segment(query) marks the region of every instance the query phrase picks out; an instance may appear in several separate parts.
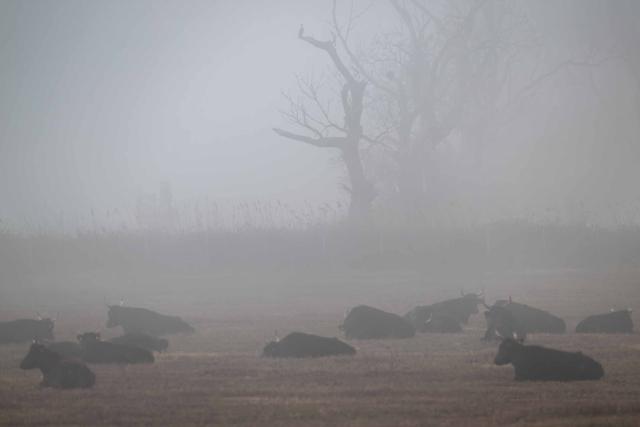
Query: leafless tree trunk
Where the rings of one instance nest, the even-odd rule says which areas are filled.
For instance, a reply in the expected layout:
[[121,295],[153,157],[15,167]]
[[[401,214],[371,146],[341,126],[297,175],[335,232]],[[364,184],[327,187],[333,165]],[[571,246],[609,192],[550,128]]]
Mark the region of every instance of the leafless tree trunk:
[[[285,115],[296,125],[305,130],[306,134],[295,133],[276,128],[273,130],[278,134],[286,138],[306,143],[317,147],[338,149],[348,173],[349,184],[346,189],[350,194],[349,217],[354,223],[363,223],[369,220],[373,201],[376,195],[374,188],[370,181],[366,178],[360,152],[360,144],[365,137],[363,133],[362,121],[364,98],[367,85],[365,81],[356,79],[339,56],[335,46],[335,41],[321,41],[304,34],[304,29],[301,27],[298,35],[300,39],[327,53],[342,79],[341,104],[344,116],[342,124],[338,124],[330,118],[330,111],[323,107],[317,92],[311,83],[307,83],[304,92],[307,98],[319,108],[321,118],[312,117],[303,103],[297,103],[291,100],[291,111]],[[339,136],[334,135],[339,132]]]

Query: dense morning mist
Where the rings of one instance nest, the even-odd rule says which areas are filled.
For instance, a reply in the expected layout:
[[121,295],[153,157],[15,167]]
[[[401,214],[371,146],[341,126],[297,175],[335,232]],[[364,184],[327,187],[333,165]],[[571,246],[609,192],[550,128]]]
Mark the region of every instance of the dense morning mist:
[[637,425],[640,419],[640,338],[633,330],[640,304],[640,3],[634,0],[114,0],[0,0],[0,425],[181,425],[352,426]]
[[[259,2],[106,2],[100,3],[3,1],[1,8],[1,158],[0,218],[14,230],[60,229],[70,233],[91,223],[91,215],[108,227],[133,226],[137,202],[168,187],[186,227],[196,204],[280,201],[301,208],[348,199],[349,180],[339,153],[280,138],[270,129],[287,127],[288,97],[306,102],[310,119],[322,119],[296,83],[298,78],[317,87],[320,100],[338,121],[342,120],[339,94],[341,79],[327,54],[296,38],[301,22],[310,36],[329,41],[334,33],[330,2],[299,1]],[[469,223],[516,218],[606,223],[638,220],[638,111],[638,60],[634,2],[563,1],[559,2],[520,2],[485,7],[460,49],[474,50],[467,64],[454,64],[463,53],[454,51],[433,83],[434,96],[429,107],[446,134],[422,143],[418,189],[423,219],[441,221],[446,218]],[[379,115],[395,107],[379,84],[394,86],[385,73],[407,80],[411,57],[388,60],[402,40],[403,23],[393,16],[393,6],[382,1],[337,7],[337,24],[346,29],[348,17],[356,15],[347,44],[374,81],[367,84],[363,117],[364,136],[375,138],[385,127],[398,125]],[[386,133],[377,145],[363,139],[359,144],[366,176],[377,192],[376,211],[398,210],[398,166],[387,163],[398,148],[392,133]],[[344,59],[359,78],[366,80],[346,53]],[[419,116],[412,130],[432,126]],[[444,3],[435,6],[444,17],[448,6]]]

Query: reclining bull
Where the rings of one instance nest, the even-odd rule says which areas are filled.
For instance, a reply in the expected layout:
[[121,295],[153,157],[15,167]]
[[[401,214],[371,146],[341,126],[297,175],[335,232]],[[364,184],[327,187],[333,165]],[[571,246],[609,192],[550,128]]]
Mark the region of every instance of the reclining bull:
[[35,340],[53,340],[54,321],[50,319],[18,319],[12,321],[4,322],[0,322],[0,344],[20,343],[29,342]]
[[29,352],[20,364],[20,369],[34,369],[38,368],[42,372],[43,378],[40,386],[64,389],[79,388],[87,388],[92,387],[95,383],[95,375],[86,365],[79,361],[67,359],[43,345],[39,343],[33,343],[30,348]]
[[107,327],[112,328],[117,326],[121,326],[125,334],[130,333],[141,333],[153,336],[158,336],[179,333],[190,333],[194,332],[194,328],[177,316],[172,316],[164,315],[144,308],[109,305]]
[[[487,332],[484,339],[490,339],[495,338],[496,325],[492,325],[492,321],[497,323],[501,323],[506,330],[503,332],[498,331],[503,338],[512,336],[507,329],[511,328],[521,339],[527,334],[539,332],[543,333],[560,334],[564,333],[567,328],[564,320],[548,312],[527,305],[514,302],[510,299],[497,301],[492,307],[484,305],[489,311],[489,315],[485,314],[487,321]],[[507,325],[511,323],[510,327]]]
[[633,333],[633,322],[631,316],[631,310],[619,310],[602,314],[590,316],[579,323],[575,329],[576,333]]
[[360,339],[406,338],[415,336],[415,330],[412,324],[404,318],[397,315],[383,311],[379,309],[364,305],[360,305],[350,310],[343,323],[340,327],[344,332],[347,338]]
[[[433,323],[430,327],[426,326],[428,321],[441,317],[445,317],[456,321],[459,325],[468,323],[470,316],[478,313],[478,305],[484,302],[482,294],[465,294],[461,292],[461,297],[443,301],[434,304],[422,306],[417,306],[406,314],[405,318],[412,323],[414,327],[418,332],[457,332],[458,330],[452,331],[450,322],[444,329],[437,329]],[[461,325],[458,331],[462,331]]]
[[563,381],[586,380],[597,380],[603,377],[604,373],[602,365],[593,359],[579,352],[569,352],[532,345],[525,345],[511,338],[505,338],[500,345],[494,363],[499,366],[513,364],[515,371],[515,380],[520,381],[530,380],[535,381]]
[[155,360],[153,354],[148,350],[140,348],[117,344],[101,340],[99,333],[88,332],[77,336],[82,348],[82,358],[85,362],[98,364],[103,363],[131,364],[146,363],[151,363]]
[[315,335],[298,332],[293,332],[281,340],[268,343],[264,348],[262,353],[263,357],[282,358],[295,358],[318,357],[346,355],[353,355],[357,352],[353,347],[336,338],[331,338]]

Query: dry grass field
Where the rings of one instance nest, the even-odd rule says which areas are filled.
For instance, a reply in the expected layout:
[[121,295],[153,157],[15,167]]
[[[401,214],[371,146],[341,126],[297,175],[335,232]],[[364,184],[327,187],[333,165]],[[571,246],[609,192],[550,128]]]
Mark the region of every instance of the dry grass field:
[[[489,426],[493,425],[608,426],[640,426],[640,335],[532,335],[529,342],[570,350],[580,350],[602,362],[607,373],[602,381],[565,383],[515,383],[512,368],[493,366],[496,345],[481,342],[484,322],[481,314],[474,316],[463,334],[432,334],[404,340],[353,341],[359,353],[354,357],[295,360],[269,360],[258,357],[263,345],[277,330],[280,336],[294,330],[337,336],[345,308],[363,302],[401,313],[419,303],[455,296],[458,291],[445,281],[430,280],[424,275],[394,272],[336,271],[310,275],[272,272],[260,275],[241,273],[186,280],[189,287],[131,301],[131,305],[143,305],[181,315],[195,325],[197,333],[172,337],[169,352],[160,355],[155,364],[146,366],[92,366],[97,375],[97,385],[89,391],[62,391],[39,388],[40,372],[22,371],[17,367],[29,345],[0,346],[0,425],[121,425],[364,426]],[[564,317],[571,331],[582,317],[615,306],[640,307],[640,273],[617,270],[604,273],[555,272],[496,275],[485,280],[488,303],[510,294],[520,301],[543,308]],[[50,289],[50,309],[60,311],[56,329],[57,339],[71,339],[78,331],[101,328],[106,336],[118,335],[118,330],[103,330],[107,311],[100,300],[91,304],[73,284],[61,285],[67,300]],[[19,304],[3,307],[2,319],[26,314]],[[636,311],[634,321],[640,325]]]

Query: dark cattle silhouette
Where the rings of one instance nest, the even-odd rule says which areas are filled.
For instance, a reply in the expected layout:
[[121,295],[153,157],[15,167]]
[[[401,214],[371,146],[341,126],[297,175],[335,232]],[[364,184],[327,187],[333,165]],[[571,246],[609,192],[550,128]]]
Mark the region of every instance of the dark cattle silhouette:
[[389,338],[406,338],[415,336],[415,330],[412,324],[404,318],[397,315],[383,311],[379,309],[364,305],[360,305],[350,310],[341,327],[347,338],[364,339]]
[[421,331],[427,333],[458,333],[463,331],[462,327],[458,321],[454,318],[450,316],[443,314],[434,314],[426,321]]
[[507,300],[499,300],[493,306],[503,307],[510,312],[511,312],[517,322],[520,329],[525,333],[551,333],[558,334],[566,332],[566,325],[564,320],[546,311],[535,308],[527,305],[514,302],[511,299]]
[[600,363],[579,352],[569,352],[532,345],[525,345],[511,338],[507,338],[501,342],[494,363],[498,365],[512,364],[515,369],[515,380],[522,381],[526,380],[547,381],[596,380],[602,378],[604,371]]
[[133,364],[142,363],[151,363],[155,360],[153,355],[150,351],[145,349],[102,341],[99,333],[88,332],[77,336],[82,348],[82,358],[85,362],[98,364],[103,363]]
[[262,353],[263,357],[284,358],[292,357],[296,358],[334,356],[339,355],[352,355],[357,352],[353,347],[343,342],[337,338],[331,338],[299,332],[293,332],[281,340],[268,343],[264,348]]
[[526,338],[526,331],[520,324],[514,315],[505,307],[498,305],[491,306],[493,307],[486,306],[488,310],[484,313],[487,325],[487,329],[483,338],[483,339],[488,341],[497,339],[508,338],[515,338],[523,340]]
[[92,387],[95,383],[95,375],[86,365],[78,361],[65,359],[64,357],[39,343],[34,343],[20,365],[20,369],[34,369],[39,368],[43,375],[43,379],[41,383],[42,387],[48,387],[65,389],[78,388],[87,388]]
[[113,343],[142,348],[151,351],[161,352],[166,350],[169,344],[167,340],[162,338],[159,338],[145,334],[139,333],[130,333],[110,339],[109,342]]
[[124,333],[141,333],[156,336],[185,332],[190,333],[194,332],[194,328],[177,316],[171,316],[165,315],[143,308],[119,306],[109,306],[107,327],[112,328],[118,326],[122,326]]
[[406,314],[405,318],[411,322],[416,330],[420,332],[426,332],[425,327],[428,320],[437,316],[446,316],[455,320],[460,324],[467,324],[471,315],[478,313],[478,304],[485,302],[481,294],[467,294],[461,293],[461,297],[443,301],[431,305],[417,306]]
[[48,349],[53,351],[57,353],[65,358],[71,359],[82,358],[82,348],[78,342],[63,341],[59,342],[45,343],[45,345]]
[[597,315],[590,316],[582,321],[578,324],[575,331],[578,333],[633,333],[633,324],[631,316],[631,310],[619,310]]
[[18,343],[29,342],[36,340],[53,340],[54,321],[50,319],[18,319],[12,321],[4,322],[0,322],[0,344]]

